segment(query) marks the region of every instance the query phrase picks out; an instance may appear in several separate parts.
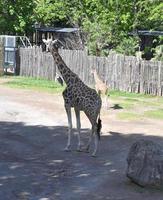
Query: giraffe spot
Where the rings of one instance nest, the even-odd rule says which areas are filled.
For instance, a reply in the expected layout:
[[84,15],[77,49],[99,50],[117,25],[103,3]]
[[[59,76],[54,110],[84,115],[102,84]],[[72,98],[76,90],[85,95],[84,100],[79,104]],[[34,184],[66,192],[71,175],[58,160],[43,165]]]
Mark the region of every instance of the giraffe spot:
[[75,92],[74,97],[75,98],[77,98],[77,94]]
[[65,67],[64,64],[60,63],[59,66],[63,71],[65,74],[66,70],[63,68]]
[[65,69],[63,64],[60,64],[61,69],[64,74],[67,72],[66,69]]
[[90,97],[90,100],[93,101],[94,101],[94,99],[91,95]]
[[76,102],[79,103],[80,99],[78,98],[76,98]]
[[73,76],[72,79],[73,77],[74,84],[78,84],[79,82],[78,78]]
[[71,91],[72,94],[73,87],[70,83],[70,86],[68,83],[68,90]]
[[71,100],[73,99],[71,94],[69,97],[70,101]]
[[65,103],[68,104],[69,103],[69,99],[65,99]]

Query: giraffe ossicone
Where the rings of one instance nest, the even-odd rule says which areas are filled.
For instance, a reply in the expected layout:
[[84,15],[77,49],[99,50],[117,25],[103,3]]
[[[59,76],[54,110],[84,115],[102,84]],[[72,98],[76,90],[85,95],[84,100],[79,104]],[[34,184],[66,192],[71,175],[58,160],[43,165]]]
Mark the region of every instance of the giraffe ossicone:
[[80,130],[81,132],[80,111],[82,111],[85,113],[89,120],[92,126],[92,128],[88,143],[85,150],[89,150],[93,135],[95,137],[95,141],[94,150],[92,154],[94,156],[95,156],[98,149],[98,146],[102,124],[100,118],[100,113],[102,101],[101,102],[101,97],[97,94],[96,90],[93,89],[87,86],[78,76],[78,75],[71,71],[70,69],[65,63],[59,53],[58,50],[59,45],[57,40],[52,41],[51,39],[47,40],[44,39],[43,42],[46,44],[47,48],[51,53],[53,57],[59,71],[66,85],[66,87],[62,94],[64,99],[64,104],[67,115],[68,121],[68,139],[67,144],[65,148],[65,151],[69,151],[71,146],[72,124],[71,108],[74,108],[76,117],[76,125],[78,133],[78,143],[77,150],[81,152]]

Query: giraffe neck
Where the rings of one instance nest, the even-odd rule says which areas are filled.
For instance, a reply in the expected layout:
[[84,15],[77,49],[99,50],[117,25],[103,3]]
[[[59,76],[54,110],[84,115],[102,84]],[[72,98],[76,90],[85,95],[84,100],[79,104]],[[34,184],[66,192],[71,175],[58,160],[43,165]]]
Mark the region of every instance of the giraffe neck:
[[96,71],[94,73],[94,78],[96,83],[98,82],[102,82],[101,81]]
[[60,71],[61,74],[63,79],[64,79],[65,83],[68,84],[70,80],[71,74],[74,74],[67,66],[60,55],[59,55],[58,51],[51,51],[52,55],[57,66],[59,71]]

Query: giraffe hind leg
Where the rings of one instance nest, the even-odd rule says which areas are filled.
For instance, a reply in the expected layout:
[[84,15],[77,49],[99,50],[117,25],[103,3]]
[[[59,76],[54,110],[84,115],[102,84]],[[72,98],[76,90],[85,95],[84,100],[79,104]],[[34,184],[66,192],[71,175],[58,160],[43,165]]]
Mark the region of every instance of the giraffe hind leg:
[[86,146],[86,150],[85,148],[86,152],[89,152],[90,146],[92,141],[94,130],[93,132],[93,127],[89,136],[88,142]]
[[86,147],[86,152],[89,152],[89,149],[94,135],[95,141],[95,145],[94,143],[95,147],[94,145],[94,150],[92,154],[93,157],[97,156],[96,155],[96,153],[98,149],[98,144],[99,140],[98,142],[99,138],[98,140],[97,129],[96,124],[95,122],[93,126],[92,124],[92,129],[91,133],[89,137],[88,143]]
[[92,154],[93,157],[95,157],[98,150],[99,143],[100,137],[100,133],[102,125],[101,122],[100,117],[98,120],[98,123],[94,123],[94,137],[95,139],[94,150]]

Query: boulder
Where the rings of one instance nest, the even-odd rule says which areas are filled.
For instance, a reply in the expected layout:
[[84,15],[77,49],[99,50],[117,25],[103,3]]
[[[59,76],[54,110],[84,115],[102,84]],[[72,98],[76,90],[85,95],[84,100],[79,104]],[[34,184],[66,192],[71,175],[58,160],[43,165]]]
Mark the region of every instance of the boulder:
[[141,186],[146,186],[159,187],[163,186],[163,147],[158,144],[153,142],[153,141],[141,139],[141,140],[135,142],[131,147],[128,154],[127,161],[128,166],[127,167],[127,171],[126,173],[127,177],[131,179],[132,181]]

